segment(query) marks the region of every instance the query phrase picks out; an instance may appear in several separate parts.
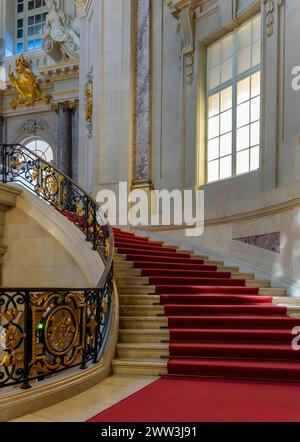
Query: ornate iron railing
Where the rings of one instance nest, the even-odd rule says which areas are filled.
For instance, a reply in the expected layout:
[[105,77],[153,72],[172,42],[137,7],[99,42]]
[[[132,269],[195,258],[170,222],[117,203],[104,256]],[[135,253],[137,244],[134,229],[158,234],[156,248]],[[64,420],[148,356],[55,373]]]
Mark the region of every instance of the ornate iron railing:
[[30,388],[32,382],[44,379],[74,367],[87,368],[89,363],[97,363],[101,357],[110,318],[113,288],[113,253],[114,245],[112,229],[103,220],[96,201],[67,176],[23,146],[19,145],[0,145],[0,174],[2,183],[18,183],[27,188],[37,196],[48,203],[80,229],[91,244],[92,249],[99,253],[105,265],[105,269],[96,288],[80,289],[61,288],[43,289],[28,289],[4,288],[0,289],[0,388],[19,385],[24,389]]

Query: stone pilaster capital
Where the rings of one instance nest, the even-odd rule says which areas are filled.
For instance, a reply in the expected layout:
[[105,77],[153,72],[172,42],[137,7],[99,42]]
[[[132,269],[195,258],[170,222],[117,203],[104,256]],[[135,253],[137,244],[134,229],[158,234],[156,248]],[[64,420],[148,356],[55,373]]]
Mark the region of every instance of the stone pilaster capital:
[[74,111],[78,108],[79,102],[78,98],[73,100],[70,100],[62,102],[57,102],[52,104],[52,111],[58,113],[62,112],[65,113],[69,111]]

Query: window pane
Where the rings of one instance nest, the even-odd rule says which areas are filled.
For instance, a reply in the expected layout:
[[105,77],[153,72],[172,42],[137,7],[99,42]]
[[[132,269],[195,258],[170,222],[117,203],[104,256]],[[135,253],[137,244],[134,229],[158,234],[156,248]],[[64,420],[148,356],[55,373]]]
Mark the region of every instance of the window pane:
[[227,156],[229,157],[221,158],[220,163],[220,179],[224,179],[232,176],[232,158],[231,156]]
[[210,97],[209,98],[209,118],[210,118],[220,113],[219,104],[219,93],[214,95]]
[[251,100],[251,122],[252,122],[256,121],[260,119],[260,97],[258,97]]
[[254,43],[252,50],[252,65],[253,67],[259,64],[260,64],[261,58],[261,43],[262,42],[258,41]]
[[233,63],[232,58],[230,58],[223,62],[222,61],[221,74],[221,82],[224,83],[232,79]]
[[237,151],[239,151],[249,147],[250,142],[249,137],[250,139],[250,130],[249,126],[246,126],[242,128],[237,130]]
[[261,79],[260,72],[256,73],[257,74],[252,75],[251,80],[251,98],[253,98],[256,96],[260,95],[260,83]]
[[253,19],[253,27],[252,38],[253,42],[254,42],[261,39],[261,15],[259,15]]
[[240,152],[237,153],[237,174],[240,174],[249,172],[249,166],[250,164],[249,151],[247,148],[247,150]]
[[250,169],[251,171],[259,169],[260,162],[259,155],[259,146],[255,146],[257,147],[252,148],[250,152]]
[[30,40],[32,41],[28,41],[28,50],[34,50],[34,40]]
[[232,108],[232,87],[229,87],[221,92],[221,112],[223,112]]
[[221,62],[221,46],[220,42],[209,47],[208,51],[208,55],[209,67],[211,68],[215,66]]
[[227,59],[232,57],[233,53],[233,36],[231,33],[230,35],[225,37],[222,41],[222,59],[223,61]]
[[220,65],[215,66],[217,67],[212,68],[209,72],[209,88],[210,90],[220,85],[220,77],[221,69]]
[[251,22],[250,22],[246,24],[242,26],[241,26],[238,32],[239,48],[239,50],[241,50],[251,46],[252,42],[252,27]]
[[254,146],[259,144],[260,142],[260,124],[261,123],[257,122],[251,125],[251,146]]
[[208,138],[211,139],[216,137],[219,136],[220,128],[219,129],[220,122],[220,118],[221,117],[217,116],[212,118],[209,120],[209,125]]
[[223,134],[232,131],[232,109],[221,114],[220,119],[220,133]]
[[242,126],[244,126],[250,123],[250,104],[251,103],[247,102],[243,104],[242,104],[237,107],[237,126],[238,128]]
[[208,161],[210,161],[219,158],[219,139],[218,137],[214,139],[209,141],[208,144]]
[[227,134],[220,137],[220,157],[222,157],[228,155],[232,153],[232,134],[231,132]]
[[23,43],[17,43],[17,52],[18,54],[22,52],[23,52],[24,47]]
[[237,95],[237,103],[240,104],[250,99],[250,77],[247,78],[238,82]]
[[208,163],[208,182],[211,182],[219,180],[219,160],[217,160]]
[[251,65],[251,47],[247,47],[249,48],[242,49],[239,53],[238,72],[240,74],[244,72],[249,69],[250,69]]

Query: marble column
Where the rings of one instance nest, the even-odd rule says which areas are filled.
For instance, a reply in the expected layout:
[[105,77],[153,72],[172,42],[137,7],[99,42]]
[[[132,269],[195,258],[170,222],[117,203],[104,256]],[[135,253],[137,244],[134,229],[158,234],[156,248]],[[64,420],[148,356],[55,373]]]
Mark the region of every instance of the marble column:
[[0,144],[3,144],[4,142],[4,117],[0,115]]
[[134,142],[133,151],[134,155],[133,166],[133,187],[144,188],[148,188],[152,187],[151,180],[151,124],[152,120],[151,113],[151,45],[152,36],[151,7],[151,0],[136,0],[135,7],[133,12],[136,26],[134,34],[135,56],[135,69],[134,73],[135,83],[135,101],[134,124]]
[[57,145],[57,168],[62,172],[68,176],[72,178],[72,114],[74,110],[70,109],[69,102],[65,102],[61,103],[57,103],[55,106],[55,110],[58,115],[58,122]]
[[76,183],[78,182],[79,174],[79,169],[78,165],[79,161],[79,103],[77,100],[74,104],[72,114],[72,178]]

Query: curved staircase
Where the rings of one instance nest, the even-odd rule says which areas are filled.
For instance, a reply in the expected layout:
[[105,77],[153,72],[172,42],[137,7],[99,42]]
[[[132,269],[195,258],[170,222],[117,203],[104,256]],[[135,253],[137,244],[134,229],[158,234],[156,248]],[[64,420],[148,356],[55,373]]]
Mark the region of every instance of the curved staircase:
[[240,273],[237,267],[225,267],[222,261],[210,261],[207,256],[198,256],[189,251],[179,250],[175,247],[127,232],[115,228],[115,277],[120,297],[120,327],[116,358],[113,362],[114,372],[123,374],[180,375],[290,381],[300,381],[300,352],[292,350],[292,328],[300,325],[300,299],[287,297],[285,288],[270,288],[270,281],[256,280],[254,274]]

